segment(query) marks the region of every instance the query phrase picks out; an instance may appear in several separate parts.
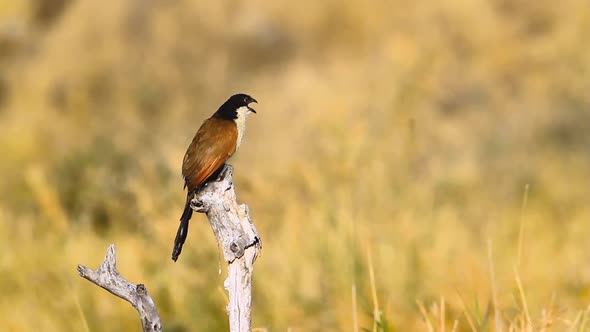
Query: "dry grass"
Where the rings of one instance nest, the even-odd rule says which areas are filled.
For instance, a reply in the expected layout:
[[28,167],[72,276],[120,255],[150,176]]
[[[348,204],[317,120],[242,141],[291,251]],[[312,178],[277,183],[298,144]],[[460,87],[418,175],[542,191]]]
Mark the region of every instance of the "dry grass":
[[256,266],[254,324],[261,331],[582,331],[589,330],[590,239],[590,56],[590,12],[586,0],[544,1],[445,1],[417,3],[401,1],[252,1],[228,4],[190,1],[20,1],[0,0],[0,321],[4,331],[139,331],[140,325],[132,308],[76,276],[76,263],[99,264],[109,242],[117,243],[120,269],[130,280],[144,282],[157,302],[167,331],[225,330],[224,297],[214,238],[202,215],[195,218],[181,261],[173,265],[169,255],[184,200],[179,172],[181,157],[195,129],[231,92],[248,92],[260,101],[242,149],[233,161],[239,199],[248,203],[264,240],[264,251]]

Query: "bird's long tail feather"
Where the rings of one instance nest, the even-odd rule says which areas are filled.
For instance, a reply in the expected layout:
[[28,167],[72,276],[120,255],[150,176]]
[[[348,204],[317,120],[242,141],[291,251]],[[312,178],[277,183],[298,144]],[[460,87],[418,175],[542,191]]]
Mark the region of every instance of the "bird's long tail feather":
[[172,255],[172,260],[176,262],[182,250],[182,247],[187,237],[189,225],[189,221],[192,217],[193,211],[190,206],[190,202],[193,195],[190,191],[187,195],[187,199],[183,213],[180,219],[180,223],[175,240]]

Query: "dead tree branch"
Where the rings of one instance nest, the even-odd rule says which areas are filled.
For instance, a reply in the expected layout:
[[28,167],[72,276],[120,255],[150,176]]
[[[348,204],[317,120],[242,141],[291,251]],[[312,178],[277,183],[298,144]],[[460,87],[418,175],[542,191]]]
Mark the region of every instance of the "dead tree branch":
[[[247,205],[237,203],[232,177],[233,170],[231,166],[225,165],[217,180],[209,183],[191,201],[191,207],[194,211],[206,214],[225,259],[228,263],[228,276],[223,285],[229,294],[228,312],[231,332],[245,332],[251,330],[252,281],[253,265],[261,249],[261,241],[257,231],[251,219]],[[157,332],[162,331],[161,321],[155,306],[144,285],[135,285],[123,278],[117,270],[114,245],[110,245],[104,260],[96,271],[78,264],[78,271],[81,276],[117,296],[131,303],[139,312],[144,332]]]
[[231,332],[239,332],[250,331],[251,327],[252,282],[253,265],[261,249],[261,241],[257,231],[251,219],[247,205],[238,205],[232,179],[233,168],[226,164],[219,177],[216,181],[211,182],[194,197],[191,202],[191,208],[196,212],[206,213],[218,244],[221,248],[225,259],[228,263],[228,277],[223,284],[229,295],[228,312]]
[[161,321],[154,303],[143,284],[136,285],[128,281],[117,271],[116,266],[115,247],[112,243],[107,250],[107,253],[103,261],[97,270],[92,270],[82,265],[78,265],[78,271],[80,276],[101,287],[118,297],[122,298],[132,304],[135,309],[139,312],[144,332],[161,332],[162,328]]

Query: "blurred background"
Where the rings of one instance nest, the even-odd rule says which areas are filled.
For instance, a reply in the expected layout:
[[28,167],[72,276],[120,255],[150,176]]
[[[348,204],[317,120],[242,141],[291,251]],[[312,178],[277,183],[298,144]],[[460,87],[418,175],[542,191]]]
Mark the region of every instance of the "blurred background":
[[145,283],[157,304],[166,331],[227,331],[226,298],[215,240],[204,215],[194,216],[187,243],[177,264],[169,258],[185,198],[180,170],[183,154],[200,123],[234,92],[249,93],[259,101],[240,151],[233,159],[238,200],[249,205],[265,246],[255,266],[253,325],[261,331],[436,331],[456,327],[457,331],[580,331],[588,329],[590,288],[590,9],[587,0],[531,0],[353,1],[262,0],[215,2],[180,0],[0,0],[0,320],[5,331],[140,331],[141,326],[133,307],[77,276],[78,262],[96,269],[110,243],[116,243],[119,271],[132,282]]

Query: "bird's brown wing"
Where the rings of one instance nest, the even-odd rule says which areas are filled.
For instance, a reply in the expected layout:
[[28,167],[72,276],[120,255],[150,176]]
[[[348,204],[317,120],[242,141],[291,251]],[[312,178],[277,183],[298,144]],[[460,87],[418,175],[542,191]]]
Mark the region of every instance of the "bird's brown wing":
[[188,148],[183,161],[182,169],[182,173],[185,180],[185,184],[190,192],[199,186],[217,170],[236,150],[237,132],[235,121],[215,118],[209,118],[200,127]]

